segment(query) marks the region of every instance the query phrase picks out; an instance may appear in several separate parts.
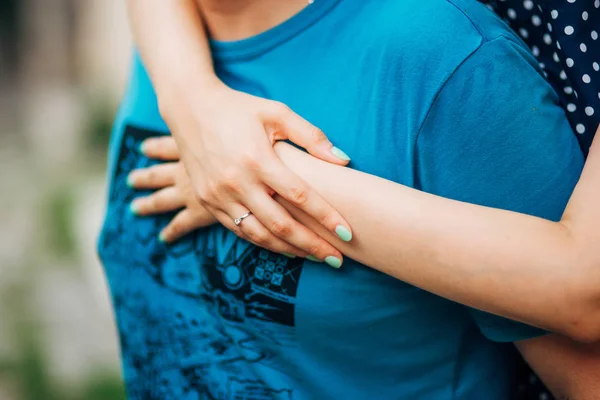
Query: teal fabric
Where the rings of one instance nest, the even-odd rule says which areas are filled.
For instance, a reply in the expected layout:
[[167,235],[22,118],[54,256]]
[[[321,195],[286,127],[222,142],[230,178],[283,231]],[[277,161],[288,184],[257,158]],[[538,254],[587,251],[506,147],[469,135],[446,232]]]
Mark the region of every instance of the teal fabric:
[[[139,218],[128,213],[128,203],[139,194],[126,186],[126,175],[131,169],[152,164],[136,150],[143,138],[168,132],[159,115],[154,92],[140,60],[135,56],[130,83],[115,124],[110,154],[110,187],[107,213],[99,247],[113,298],[123,353],[123,368],[129,396],[135,399],[474,399],[509,400],[512,388],[512,342],[541,335],[543,331],[455,304],[347,259],[341,270],[299,259],[290,259],[255,247],[219,226],[202,229],[173,245],[163,245],[156,237],[171,216]],[[582,169],[582,155],[557,98],[523,43],[485,6],[470,0],[329,0],[318,0],[290,20],[256,37],[232,43],[212,42],[215,67],[221,79],[234,88],[284,102],[325,131],[334,144],[353,157],[350,167],[441,196],[532,214],[551,219],[559,218]],[[402,208],[402,199],[389,199]]]

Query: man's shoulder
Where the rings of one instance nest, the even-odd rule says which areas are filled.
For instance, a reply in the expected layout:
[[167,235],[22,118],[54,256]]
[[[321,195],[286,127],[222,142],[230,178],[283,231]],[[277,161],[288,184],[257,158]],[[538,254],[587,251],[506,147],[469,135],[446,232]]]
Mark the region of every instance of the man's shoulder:
[[385,62],[393,64],[400,63],[411,67],[429,65],[438,67],[443,70],[455,68],[485,42],[502,37],[513,40],[520,46],[520,40],[509,27],[484,5],[474,0],[381,0],[376,2],[365,2],[354,28],[354,34],[371,45],[373,51],[383,52]]

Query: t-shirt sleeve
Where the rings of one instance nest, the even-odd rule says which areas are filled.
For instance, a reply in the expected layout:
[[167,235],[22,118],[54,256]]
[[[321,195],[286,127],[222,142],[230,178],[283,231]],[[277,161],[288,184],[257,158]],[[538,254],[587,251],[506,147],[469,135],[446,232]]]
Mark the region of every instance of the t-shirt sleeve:
[[[421,190],[457,200],[534,215],[551,220],[559,220],[582,169],[583,158],[576,139],[563,110],[558,104],[557,95],[545,80],[531,55],[509,39],[499,38],[485,43],[460,65],[440,90],[418,132],[415,145],[416,169],[415,174],[416,186]],[[541,335],[543,331],[517,322],[476,310],[470,311],[483,334],[491,340],[503,342],[517,341]]]

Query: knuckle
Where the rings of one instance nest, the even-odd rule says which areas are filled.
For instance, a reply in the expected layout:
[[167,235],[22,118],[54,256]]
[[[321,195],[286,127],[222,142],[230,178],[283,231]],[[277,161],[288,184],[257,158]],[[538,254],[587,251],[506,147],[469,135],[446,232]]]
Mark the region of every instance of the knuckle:
[[[229,192],[238,193],[241,189],[241,178],[237,168],[226,168],[222,173],[219,184],[216,188],[215,192],[218,192],[219,188]],[[215,195],[218,193],[214,193]]]
[[147,173],[146,177],[147,181],[152,182],[158,181],[157,180],[159,175],[157,166],[152,166],[147,169]]
[[321,255],[323,251],[322,246],[321,246],[317,243],[312,243],[314,244],[310,244],[306,250],[308,253],[309,254],[315,256],[319,256]]
[[292,111],[287,105],[281,102],[275,101],[273,103],[273,108],[275,112],[276,113],[283,117],[285,117],[289,115]]
[[154,196],[152,200],[152,204],[154,209],[163,209],[166,204],[166,203],[165,199],[159,196]]
[[214,203],[214,200],[218,198],[220,192],[218,183],[211,181],[206,183],[205,187],[200,190],[196,191],[196,198],[198,202],[203,203],[210,203],[208,204]]
[[175,221],[170,224],[170,225],[167,229],[168,235],[172,237],[176,237],[180,236],[183,232],[184,228],[181,222]]
[[260,169],[261,165],[259,152],[255,150],[247,151],[241,156],[241,163],[247,170],[256,171]]
[[262,246],[266,244],[267,240],[267,236],[265,233],[261,232],[254,231],[252,232],[245,233],[245,234],[249,239],[252,242]]
[[279,220],[274,222],[273,222],[270,229],[272,233],[279,237],[288,237],[291,233],[292,229],[291,224],[285,221]]
[[336,222],[338,218],[337,215],[334,211],[328,211],[330,212],[326,212],[323,216],[319,218],[319,223],[324,226],[336,225],[335,221]]
[[313,127],[311,133],[311,137],[314,142],[321,142],[328,141],[327,137],[326,136],[322,130],[316,127]]
[[290,201],[297,206],[301,206],[305,204],[307,202],[308,198],[308,193],[306,189],[302,187],[293,187],[290,191],[289,193]]
[[158,208],[157,199],[155,195],[152,195],[148,197],[144,203],[144,208],[146,212],[149,212],[154,211]]

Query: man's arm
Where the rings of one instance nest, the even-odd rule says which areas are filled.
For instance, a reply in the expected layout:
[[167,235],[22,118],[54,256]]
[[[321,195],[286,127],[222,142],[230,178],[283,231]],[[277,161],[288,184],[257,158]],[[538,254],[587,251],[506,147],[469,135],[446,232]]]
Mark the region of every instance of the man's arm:
[[516,342],[515,345],[538,376],[552,392],[558,400],[598,400],[600,396],[600,344],[583,344],[574,342],[567,338],[557,335],[548,335],[542,337]]

